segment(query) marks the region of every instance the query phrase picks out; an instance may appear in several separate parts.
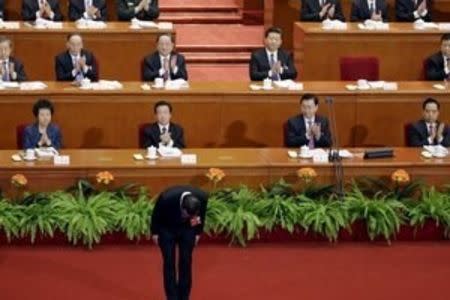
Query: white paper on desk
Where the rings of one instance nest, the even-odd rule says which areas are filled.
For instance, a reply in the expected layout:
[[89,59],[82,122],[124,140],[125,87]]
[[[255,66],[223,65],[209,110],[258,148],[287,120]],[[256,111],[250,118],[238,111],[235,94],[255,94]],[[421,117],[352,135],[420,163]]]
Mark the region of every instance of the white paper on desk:
[[182,152],[179,148],[173,147],[168,147],[160,146],[158,149],[158,153],[163,157],[181,157],[182,153]]
[[380,89],[384,87],[385,81],[368,81],[367,84],[371,87],[369,88],[376,89]]
[[385,82],[383,86],[383,90],[398,90],[398,84],[395,82]]
[[123,88],[123,86],[119,81],[103,80],[98,81],[100,82],[91,83],[82,89],[102,90],[118,90]]
[[261,90],[263,87],[260,85],[254,84],[250,84],[250,86],[249,86],[251,90],[256,91]]
[[339,20],[333,20],[327,19],[322,22],[322,29],[327,30],[346,30],[347,28],[347,23],[343,22]]
[[55,148],[51,147],[47,147],[43,148],[36,148],[35,151],[37,156],[40,157],[45,158],[54,157],[55,155],[59,155],[58,151]]
[[[313,156],[328,156],[329,152],[329,150],[325,150],[321,148],[318,148],[310,150],[310,154],[311,152]],[[349,151],[345,149],[341,149],[340,151],[339,149],[339,156],[343,158],[352,158],[353,156],[353,154]]]
[[136,18],[133,18],[131,21],[131,27],[134,28],[158,28],[158,26],[155,22],[151,21],[143,21]]
[[189,88],[189,84],[186,80],[179,78],[181,79],[171,80],[167,81],[165,84],[165,89],[170,90],[176,90],[185,89]]
[[438,29],[442,31],[450,31],[450,23],[446,22],[447,23],[439,23],[438,25]]
[[42,90],[47,88],[48,86],[44,83],[40,81],[31,81],[29,82],[21,82],[20,85],[20,90]]
[[159,30],[172,30],[173,28],[173,23],[169,22],[159,22],[157,25]]
[[62,29],[63,25],[62,22],[56,22],[48,20],[41,18],[37,18],[39,19],[36,19],[35,25],[34,27],[38,29]]
[[364,30],[389,30],[389,25],[388,23],[384,23],[381,21],[367,20],[363,22],[365,23],[360,23],[358,24],[358,28]]
[[9,81],[2,82],[4,81],[0,81],[0,85],[4,87],[5,88],[17,88],[19,87],[19,83],[17,82],[11,81],[7,82]]
[[277,88],[293,90],[303,90],[303,84],[301,83],[297,83],[290,79],[286,80],[281,80],[273,81],[273,83]]
[[438,157],[444,157],[448,155],[449,153],[448,149],[441,145],[427,145],[429,146],[424,146],[424,149],[432,154],[433,156]]
[[436,29],[440,27],[435,23],[431,22],[426,22],[421,19],[417,19],[413,24],[414,29],[421,30],[432,29]]
[[107,25],[105,22],[101,21],[88,20],[82,18],[76,21],[76,27],[79,29],[103,29],[107,27]]
[[0,19],[0,29],[19,29],[20,27],[20,23],[15,21],[3,21],[3,19]]

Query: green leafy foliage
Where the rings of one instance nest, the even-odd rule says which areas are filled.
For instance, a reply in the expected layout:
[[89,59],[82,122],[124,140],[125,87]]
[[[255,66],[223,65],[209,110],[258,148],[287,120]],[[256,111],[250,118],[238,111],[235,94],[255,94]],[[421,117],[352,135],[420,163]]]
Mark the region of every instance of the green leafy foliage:
[[6,236],[8,241],[19,236],[20,232],[20,224],[22,219],[26,217],[26,216],[21,206],[13,204],[9,202],[4,199],[0,199],[0,229],[4,232]]

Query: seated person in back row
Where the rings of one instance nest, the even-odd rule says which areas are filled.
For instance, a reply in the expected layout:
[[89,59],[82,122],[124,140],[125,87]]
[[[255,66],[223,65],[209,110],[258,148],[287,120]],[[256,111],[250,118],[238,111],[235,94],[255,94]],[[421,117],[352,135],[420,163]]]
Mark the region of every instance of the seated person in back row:
[[441,44],[440,51],[430,56],[425,62],[425,75],[427,80],[433,81],[437,81],[448,80],[450,75],[450,34],[444,34],[441,38]]
[[345,18],[343,14],[341,5],[340,0],[303,0],[301,10],[301,21],[307,21],[320,22],[326,19],[339,20],[345,23]]
[[274,80],[281,80],[290,79],[295,80],[297,76],[297,71],[294,65],[291,55],[279,47],[282,45],[282,30],[276,27],[272,27],[266,30],[264,42],[265,48],[257,50],[252,53],[249,68],[250,77],[252,81],[261,81],[268,78]]
[[70,0],[69,5],[69,19],[72,21],[76,21],[80,19],[92,20],[97,21],[107,21],[107,13],[106,0]]
[[22,140],[23,142],[23,150],[34,149],[40,147],[52,147],[56,149],[60,149],[62,137],[59,128],[51,122],[54,113],[54,109],[53,105],[49,100],[45,99],[40,99],[33,105],[33,113],[36,119],[35,123],[27,126],[24,131]]
[[163,34],[158,37],[157,44],[157,51],[146,57],[145,56],[142,76],[144,81],[153,81],[157,78],[162,78],[165,80],[172,80],[181,79],[188,80],[188,75],[184,56],[174,51],[174,45],[173,36],[169,34]]
[[285,135],[285,147],[296,147],[307,146],[311,149],[318,148],[325,148],[331,146],[331,136],[329,128],[329,124],[327,119],[316,114],[318,109],[319,100],[318,97],[312,94],[304,94],[300,101],[301,114],[291,118],[288,120]]
[[63,18],[60,9],[59,4],[59,0],[23,0],[22,5],[22,17],[23,21],[34,21],[39,18],[55,21],[62,21]]
[[423,113],[423,118],[419,121],[410,125],[408,129],[408,146],[413,147],[421,147],[427,145],[441,145],[445,147],[450,147],[450,128],[443,122],[439,122],[439,117],[440,103],[436,100],[432,98],[428,98],[422,103]]
[[427,8],[431,8],[431,4],[430,0],[396,0],[395,5],[396,13],[396,17],[397,21],[402,22],[413,22],[420,19],[427,22],[432,22],[431,14],[430,10]]
[[87,50],[83,49],[83,43],[81,35],[77,33],[68,34],[66,46],[68,50],[58,55],[55,59],[55,66],[56,76],[58,81],[75,81],[80,82],[84,79],[87,78],[93,81],[98,80],[96,60],[93,54]]
[[158,0],[117,0],[117,9],[118,19],[121,21],[129,21],[135,18],[142,20],[149,20],[149,21],[157,19],[159,16],[159,9]]
[[370,20],[388,22],[388,7],[385,0],[353,0],[351,10],[351,22],[363,22],[370,19]]
[[24,68],[23,64],[17,59],[11,56],[12,48],[12,43],[10,39],[4,36],[0,36],[0,61],[1,65],[0,70],[1,79],[5,82],[12,81],[26,81],[27,79]]
[[172,107],[170,103],[165,101],[158,101],[154,106],[154,111],[156,122],[143,129],[143,144],[144,148],[153,146],[157,148],[161,146],[170,147],[183,148],[185,147],[183,127],[171,122]]

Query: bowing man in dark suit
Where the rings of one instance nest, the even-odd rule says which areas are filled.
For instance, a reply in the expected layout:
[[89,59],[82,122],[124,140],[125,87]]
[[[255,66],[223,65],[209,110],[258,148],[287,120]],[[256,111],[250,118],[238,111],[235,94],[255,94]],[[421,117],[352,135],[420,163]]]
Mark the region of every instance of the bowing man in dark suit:
[[[153,241],[160,247],[163,260],[164,287],[167,300],[188,300],[190,294],[192,283],[192,253],[200,238],[203,231],[207,206],[208,195],[201,190],[190,186],[174,186],[162,192],[157,199],[152,215],[151,222],[151,232]],[[176,270],[176,248],[178,244],[178,273]]]
[[306,145],[311,149],[316,148],[325,148],[331,146],[331,138],[328,120],[324,117],[316,115],[318,109],[319,99],[314,94],[304,94],[300,100],[301,114],[298,115],[289,119],[287,123],[285,142],[287,147],[300,147]]
[[11,56],[12,48],[12,43],[10,39],[4,36],[0,36],[0,61],[1,65],[0,70],[0,75],[3,81],[26,81],[27,79],[24,68],[23,64],[17,59]]
[[301,21],[305,21],[320,22],[326,19],[339,20],[345,23],[345,18],[343,14],[341,5],[340,0],[302,0],[301,15]]
[[439,117],[440,103],[436,100],[432,98],[428,98],[422,103],[423,113],[423,119],[410,125],[408,129],[408,146],[413,147],[421,147],[425,145],[441,145],[445,147],[450,147],[450,128],[444,123],[439,121]]
[[52,147],[56,149],[61,148],[61,134],[59,128],[55,124],[51,123],[52,118],[54,111],[53,104],[49,100],[45,99],[40,99],[33,105],[33,113],[36,119],[36,122],[26,127],[23,133],[23,150],[32,149],[40,147]]
[[432,55],[426,60],[425,65],[425,71],[426,79],[432,81],[439,81],[449,79],[450,75],[450,34],[444,34],[441,38],[441,50],[438,52]]
[[413,22],[421,18],[423,21],[432,22],[431,13],[427,8],[431,8],[431,3],[426,2],[430,0],[396,0],[395,5],[396,13],[396,17],[397,21],[402,22]]
[[161,146],[170,147],[183,148],[185,147],[183,127],[171,122],[172,107],[170,103],[165,101],[158,101],[154,106],[154,111],[156,122],[152,124],[145,128],[143,132],[144,148],[153,146],[157,148]]
[[296,79],[297,75],[297,71],[294,65],[291,55],[279,47],[282,45],[282,30],[276,27],[272,27],[265,31],[265,35],[264,44],[265,42],[265,48],[257,50],[252,53],[249,68],[250,77],[252,81],[260,81],[268,78],[275,80]]
[[69,19],[72,21],[76,21],[80,19],[92,20],[99,21],[107,21],[107,8],[105,0],[70,0],[69,5]]
[[385,0],[353,0],[351,10],[351,22],[363,22],[370,19],[375,21],[379,21],[388,22],[388,7]]
[[141,20],[156,20],[159,16],[159,9],[158,0],[117,0],[118,19],[121,21],[129,21],[134,18]]
[[63,18],[60,9],[58,0],[23,0],[22,5],[22,19],[25,21],[34,21],[38,18],[41,18],[54,21],[62,21]]
[[174,45],[173,36],[169,34],[163,34],[158,37],[157,44],[157,51],[150,55],[144,58],[143,72],[142,76],[144,81],[153,81],[157,78],[162,78],[165,80],[172,80],[181,79],[188,80],[188,75],[184,56],[174,51]]
[[55,59],[55,66],[56,76],[58,81],[75,81],[80,82],[84,79],[87,78],[95,82],[98,78],[96,60],[92,53],[83,49],[83,42],[80,34],[75,33],[73,34],[69,34],[67,38],[67,46],[68,50],[58,55]]

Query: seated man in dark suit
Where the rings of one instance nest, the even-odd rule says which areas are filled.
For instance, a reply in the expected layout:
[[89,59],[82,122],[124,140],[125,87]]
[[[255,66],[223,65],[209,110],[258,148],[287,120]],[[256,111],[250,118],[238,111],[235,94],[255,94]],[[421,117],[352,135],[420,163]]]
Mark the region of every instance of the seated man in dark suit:
[[59,128],[55,124],[51,123],[52,117],[54,113],[54,109],[53,105],[49,100],[45,99],[40,99],[33,105],[33,113],[36,119],[35,123],[32,124],[26,127],[23,133],[23,150],[32,149],[40,147],[52,147],[56,149],[61,148],[61,143],[62,137]]
[[69,34],[67,38],[67,46],[68,50],[58,55],[55,59],[55,66],[56,76],[58,81],[73,81],[80,82],[84,79],[87,78],[95,82],[98,78],[96,61],[94,55],[90,52],[84,49],[83,48],[83,42],[80,34],[75,33],[73,34]]
[[[169,188],[161,193],[156,202],[155,207],[152,213],[151,224],[151,232],[154,243],[159,246],[162,254],[163,260],[164,288],[167,300],[188,300],[190,295],[192,280],[192,252],[199,241],[200,237],[203,232],[208,201],[208,194],[201,190],[190,186],[175,186]],[[176,263],[176,251],[178,247],[178,263]]]
[[413,22],[421,18],[423,21],[432,22],[431,13],[428,9],[429,6],[431,9],[431,3],[426,2],[430,0],[396,0],[395,4],[396,12],[396,17],[397,21],[402,22]]
[[165,101],[158,101],[154,106],[154,113],[156,118],[156,122],[152,124],[145,128],[143,133],[144,147],[145,148],[153,146],[157,148],[161,146],[169,147],[184,148],[185,146],[184,137],[184,133],[182,127],[176,124],[171,122],[172,107],[171,104]]
[[410,125],[408,129],[408,146],[415,147],[421,147],[425,145],[441,145],[445,147],[450,147],[450,128],[444,123],[439,121],[439,117],[440,103],[436,100],[432,98],[428,98],[422,103],[423,111],[423,119]]
[[370,19],[375,21],[379,21],[388,22],[388,6],[384,0],[353,0],[351,10],[351,22],[363,22]]
[[265,31],[265,48],[257,50],[252,53],[249,68],[250,77],[252,81],[261,81],[268,78],[275,80],[296,79],[297,75],[297,71],[294,65],[293,60],[290,54],[280,48],[282,44],[282,30],[276,27],[272,27]]
[[117,0],[117,11],[119,21],[129,21],[134,18],[141,20],[156,20],[159,16],[159,9],[158,0]]
[[301,10],[301,21],[311,21],[320,22],[326,19],[339,20],[345,22],[345,18],[343,14],[341,5],[340,0],[303,0]]
[[425,71],[426,79],[432,81],[438,81],[445,80],[449,79],[450,73],[450,34],[444,34],[441,38],[441,50],[438,52],[432,55],[426,60],[425,65]]
[[188,75],[184,56],[174,51],[174,45],[173,36],[169,34],[163,34],[158,37],[157,44],[157,51],[144,58],[143,72],[142,76],[145,81],[153,81],[157,78],[162,78],[165,80],[172,80],[181,79],[188,80]]
[[72,21],[76,21],[80,19],[92,20],[99,21],[107,21],[107,9],[105,0],[70,0],[69,5],[69,19]]
[[39,18],[55,21],[62,21],[63,18],[60,9],[59,4],[59,0],[23,0],[22,5],[22,17],[24,21],[34,21]]
[[1,63],[0,74],[3,81],[26,81],[27,79],[24,68],[23,64],[17,59],[11,56],[12,48],[12,43],[10,39],[4,36],[0,36],[0,61]]
[[300,100],[301,110],[301,114],[291,118],[288,120],[285,135],[285,142],[287,147],[300,147],[306,145],[311,149],[315,148],[330,147],[331,145],[331,136],[327,118],[316,115],[318,109],[319,99],[314,94],[304,94]]

